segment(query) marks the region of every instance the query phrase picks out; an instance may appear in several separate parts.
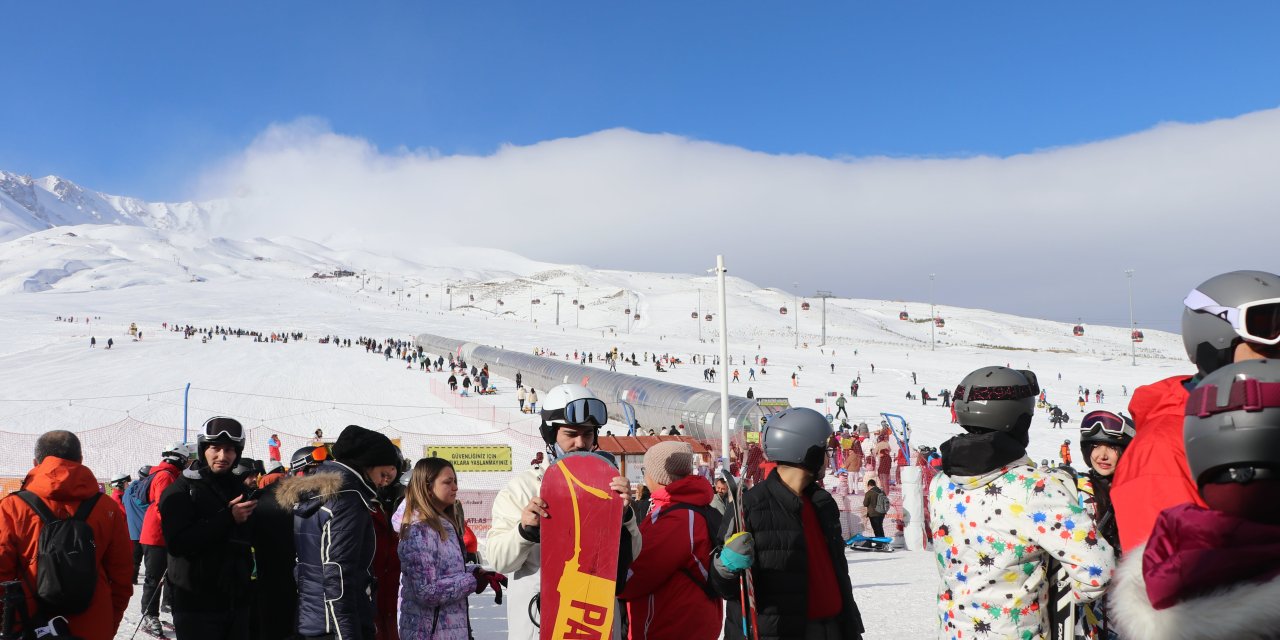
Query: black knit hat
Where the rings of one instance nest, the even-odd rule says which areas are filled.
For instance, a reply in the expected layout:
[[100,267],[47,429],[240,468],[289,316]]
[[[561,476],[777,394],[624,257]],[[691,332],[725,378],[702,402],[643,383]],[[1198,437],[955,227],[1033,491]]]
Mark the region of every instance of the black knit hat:
[[342,432],[331,448],[334,457],[337,461],[362,471],[374,467],[388,465],[398,467],[401,463],[401,455],[391,440],[384,435],[356,425],[349,425]]

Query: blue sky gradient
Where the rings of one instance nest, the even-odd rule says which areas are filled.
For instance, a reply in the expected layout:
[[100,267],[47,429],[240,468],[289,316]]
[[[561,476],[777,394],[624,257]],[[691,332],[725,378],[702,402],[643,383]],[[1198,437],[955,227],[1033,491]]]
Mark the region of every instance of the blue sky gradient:
[[521,145],[621,126],[644,132],[667,132],[773,153],[841,156],[1003,156],[1124,135],[1167,121],[1199,122],[1280,105],[1280,4],[1269,2],[997,3],[531,2],[255,2],[183,3],[148,1],[111,3],[6,3],[0,58],[7,61],[0,97],[0,168],[37,175],[58,174],[99,190],[154,199],[190,198],[194,178],[206,167],[243,149],[270,124],[313,115],[327,120],[335,132],[369,140],[383,150],[431,148],[445,154],[486,154],[506,143]]

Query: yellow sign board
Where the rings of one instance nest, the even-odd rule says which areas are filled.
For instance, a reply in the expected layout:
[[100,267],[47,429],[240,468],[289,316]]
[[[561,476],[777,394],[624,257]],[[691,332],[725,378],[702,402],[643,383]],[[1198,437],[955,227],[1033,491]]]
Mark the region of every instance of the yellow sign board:
[[746,432],[745,437],[746,442],[751,443],[759,443],[760,439],[760,432]]
[[450,461],[457,472],[509,472],[513,470],[511,446],[505,445],[444,446],[426,445],[424,449],[424,457],[439,457]]

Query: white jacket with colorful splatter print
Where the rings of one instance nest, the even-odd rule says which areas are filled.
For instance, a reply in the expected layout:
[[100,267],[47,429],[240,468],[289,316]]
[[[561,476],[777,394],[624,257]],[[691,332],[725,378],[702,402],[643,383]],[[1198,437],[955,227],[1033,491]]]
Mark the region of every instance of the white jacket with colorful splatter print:
[[1047,563],[1051,558],[1059,561],[1071,578],[1070,598],[1076,602],[1089,602],[1101,596],[1111,578],[1116,554],[1098,534],[1088,513],[1079,506],[1073,481],[1065,471],[1038,469],[1029,457],[977,476],[949,476],[941,472],[930,482],[929,497],[934,549],[943,581],[939,592],[940,636],[943,640],[998,639],[1038,640],[1049,637]]

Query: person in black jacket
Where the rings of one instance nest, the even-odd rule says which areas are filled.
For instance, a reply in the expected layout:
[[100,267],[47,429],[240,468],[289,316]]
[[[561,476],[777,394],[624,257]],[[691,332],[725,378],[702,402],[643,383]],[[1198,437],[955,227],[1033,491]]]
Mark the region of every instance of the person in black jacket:
[[332,447],[334,460],[322,462],[311,475],[291,481],[277,495],[281,505],[291,509],[294,515],[294,538],[297,557],[298,635],[310,639],[373,640],[376,633],[374,591],[376,587],[372,572],[375,550],[373,511],[379,507],[375,491],[393,482],[399,474],[401,458],[398,450],[385,435],[351,424],[344,429]]
[[243,426],[233,418],[216,417],[207,420],[198,439],[199,459],[165,490],[160,498],[159,509],[168,555],[166,579],[173,594],[173,617],[176,635],[184,640],[239,640],[250,635],[250,605],[253,600],[252,577],[254,563],[250,537],[249,522],[257,503],[246,495],[242,478],[233,473],[244,446]]
[[[861,640],[864,627],[853,597],[836,502],[815,480],[824,472],[831,426],[821,414],[808,408],[790,408],[771,417],[761,437],[765,457],[779,466],[764,480],[747,491],[743,499],[744,526],[738,527],[733,518],[726,518],[724,536],[727,542],[715,555],[712,582],[726,600],[739,601],[741,573],[752,570],[759,639],[766,640]],[[733,640],[744,638],[740,605],[728,605],[724,637]]]

